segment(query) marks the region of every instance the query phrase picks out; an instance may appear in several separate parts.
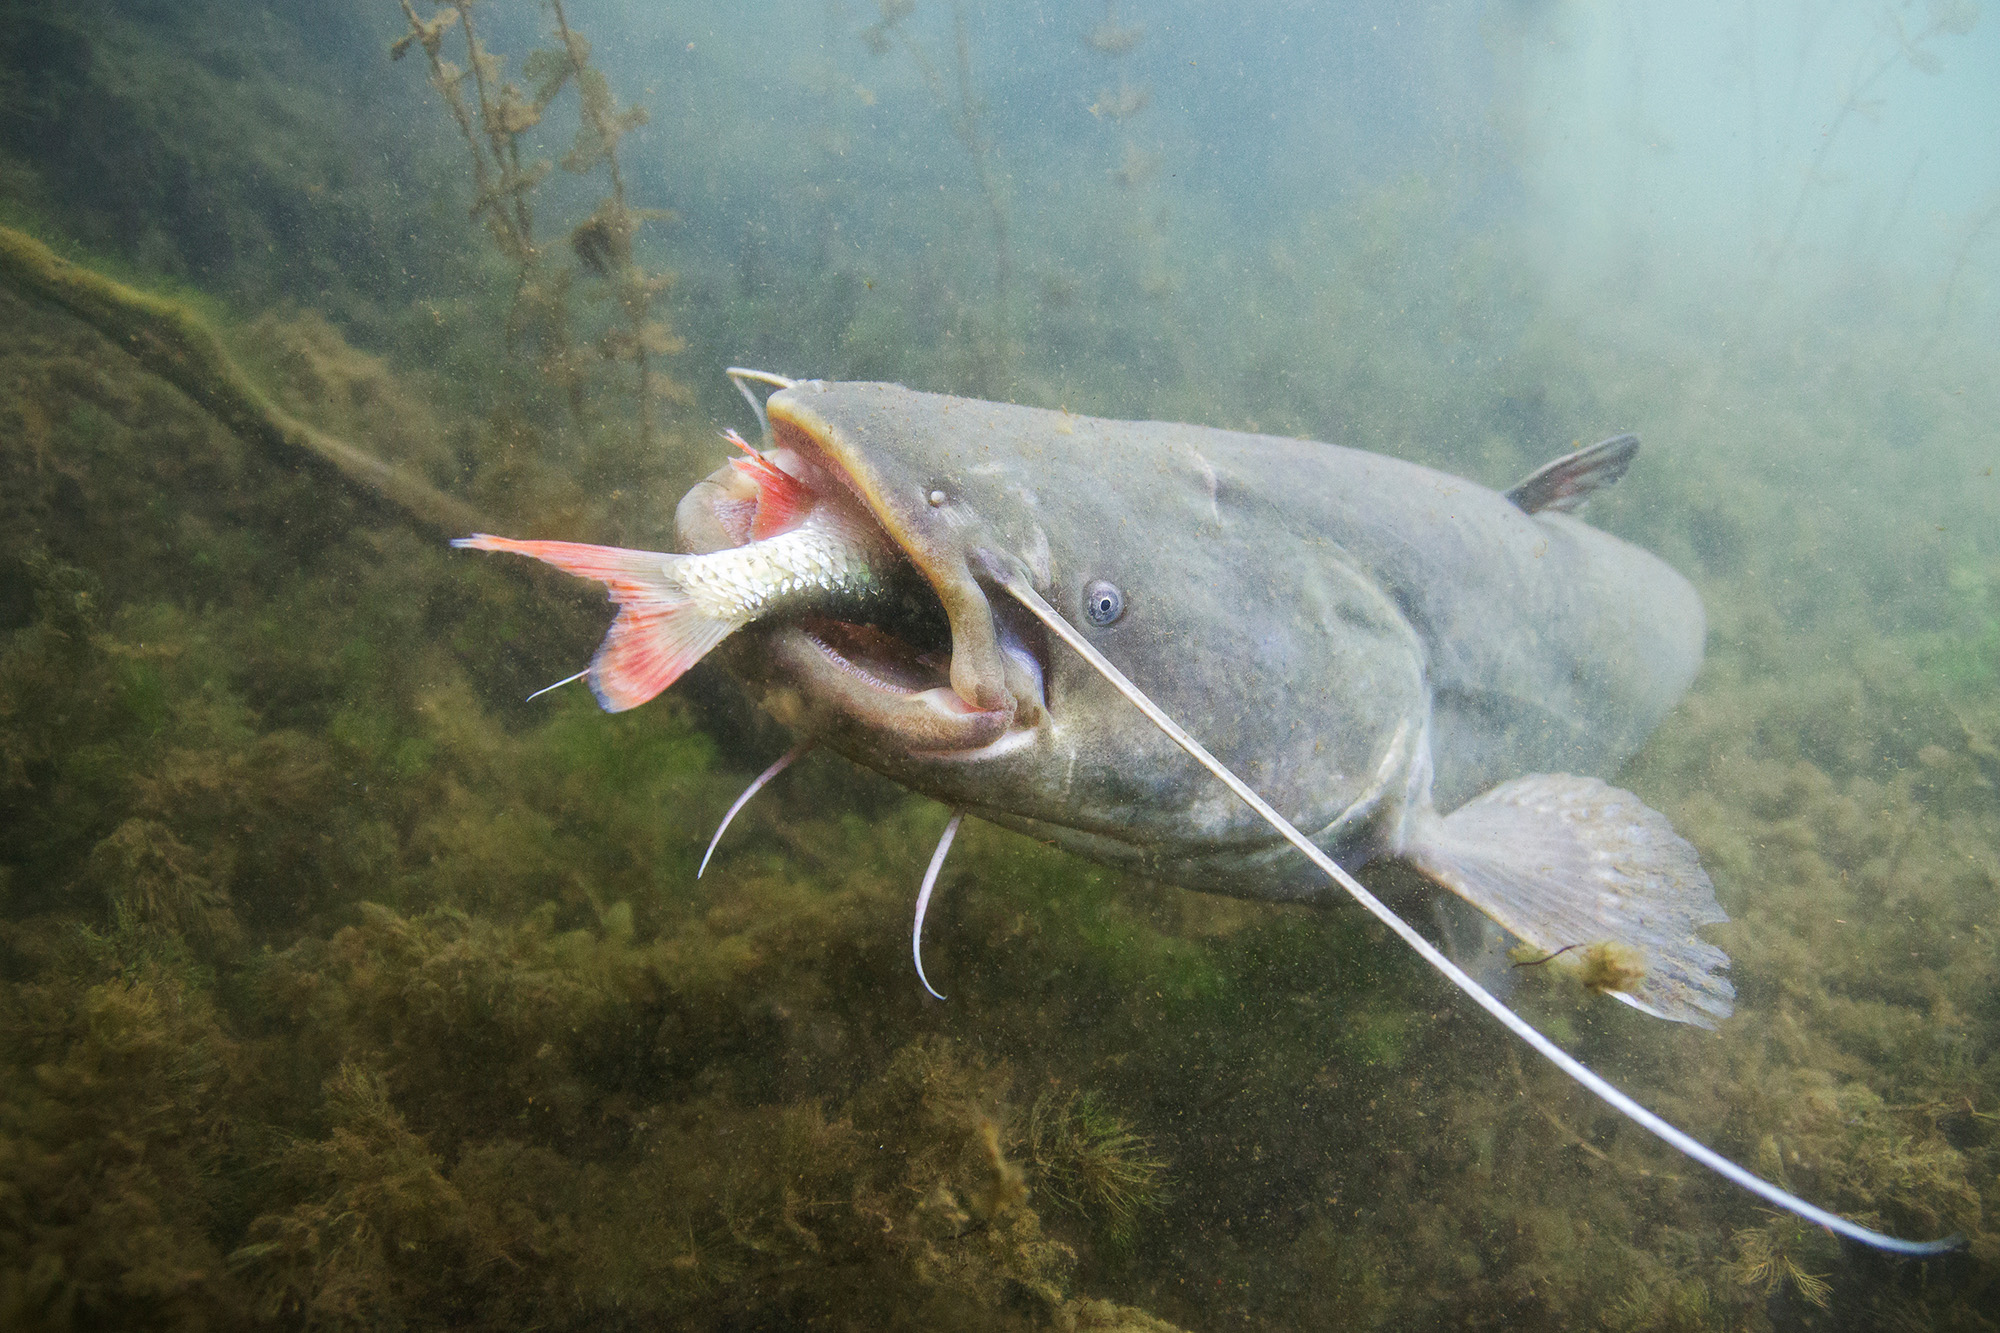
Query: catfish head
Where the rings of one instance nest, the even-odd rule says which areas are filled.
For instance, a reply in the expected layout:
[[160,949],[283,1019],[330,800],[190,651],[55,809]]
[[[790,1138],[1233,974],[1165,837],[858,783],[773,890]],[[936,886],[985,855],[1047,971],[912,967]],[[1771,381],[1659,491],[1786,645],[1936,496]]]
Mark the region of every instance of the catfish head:
[[[762,688],[765,702],[780,719],[851,750],[878,755],[974,752],[1035,726],[1044,714],[1040,660],[1001,618],[973,572],[974,552],[995,541],[993,527],[938,487],[942,460],[923,455],[930,438],[910,432],[903,414],[887,413],[881,429],[861,431],[833,423],[851,417],[836,410],[858,390],[893,386],[830,385],[813,380],[779,392],[766,404],[773,445],[765,457],[817,493],[841,493],[870,515],[922,582],[923,594],[858,620],[817,613],[745,632],[724,656],[738,673]],[[731,464],[696,485],[681,501],[675,517],[680,546],[704,554],[740,545],[740,514],[757,500],[752,481]],[[811,410],[833,410],[834,420]]]
[[[920,577],[931,604],[860,622],[818,615],[750,627],[717,652],[781,721],[914,790],[1093,858],[1208,890],[1271,896],[1323,891],[1276,834],[1123,700],[1098,671],[1069,651],[1052,653],[1047,629],[1000,587],[996,575],[1023,579],[1063,612],[1172,713],[1197,719],[1219,753],[1318,838],[1345,819],[1365,859],[1383,809],[1401,811],[1408,787],[1421,781],[1422,683],[1416,643],[1388,597],[1347,565],[1297,569],[1301,522],[1265,500],[1261,475],[1217,472],[1230,441],[1180,438],[1200,428],[1108,420],[918,392],[887,384],[800,381],[767,399],[772,461],[817,489],[841,490],[867,511]],[[726,467],[691,489],[676,513],[681,549],[703,553],[735,545],[734,515],[751,499],[741,469]]]

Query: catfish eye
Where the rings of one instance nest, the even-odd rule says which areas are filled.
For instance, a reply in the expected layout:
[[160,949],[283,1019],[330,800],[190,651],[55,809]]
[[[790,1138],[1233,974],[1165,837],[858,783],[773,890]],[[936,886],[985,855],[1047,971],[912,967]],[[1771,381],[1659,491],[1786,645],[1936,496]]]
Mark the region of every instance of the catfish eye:
[[1121,617],[1125,607],[1124,595],[1117,586],[1107,581],[1100,580],[1090,583],[1085,591],[1084,608],[1087,619],[1096,627],[1105,627],[1111,625]]

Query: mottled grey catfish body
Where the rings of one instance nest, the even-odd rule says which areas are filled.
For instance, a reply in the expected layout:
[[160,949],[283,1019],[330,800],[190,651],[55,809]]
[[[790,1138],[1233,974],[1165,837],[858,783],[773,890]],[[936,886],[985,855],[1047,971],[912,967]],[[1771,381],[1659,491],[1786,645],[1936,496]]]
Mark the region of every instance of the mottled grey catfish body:
[[[1961,1242],[1899,1240],[1814,1206],[1742,1168],[1634,1101],[1524,1021],[1340,865],[1393,854],[1530,944],[1582,959],[1585,982],[1659,1016],[1708,1026],[1731,1011],[1726,957],[1696,931],[1723,918],[1695,852],[1658,812],[1591,775],[1622,763],[1689,683],[1701,656],[1702,612],[1692,589],[1659,562],[1564,515],[1624,471],[1638,441],[1620,436],[1554,461],[1502,496],[1437,472],[1352,451],[1185,426],[1109,422],[868,385],[830,385],[735,369],[732,380],[780,386],[766,404],[772,448],[697,483],[676,511],[685,556],[488,537],[467,544],[528,554],[605,583],[621,611],[604,648],[629,639],[653,686],[673,601],[639,584],[687,569],[782,571],[752,578],[755,607],[720,650],[807,739],[758,777],[724,819],[816,740],[956,805],[918,892],[911,944],[920,979],[923,913],[964,810],[1204,889],[1285,897],[1316,896],[1294,862],[1306,861],[1491,1016],[1610,1107],[1728,1180],[1799,1217],[1886,1251],[1929,1256]],[[854,518],[840,547],[904,594],[853,600],[772,546],[819,514]]]
[[[1660,561],[1559,511],[1618,473],[1636,440],[1610,441],[1553,464],[1506,496],[1429,469],[1341,447],[1166,423],[1113,422],[867,384],[809,382],[789,385],[766,402],[776,459],[818,488],[843,487],[864,504],[937,595],[949,627],[948,654],[905,642],[889,627],[806,621],[753,626],[724,653],[781,718],[918,791],[1091,857],[1207,891],[1314,900],[1332,892],[1267,819],[1224,787],[1119,692],[1119,671],[1311,840],[1348,867],[1397,856],[1526,942],[1549,951],[1580,949],[1593,984],[1660,1016],[1706,1024],[1730,1011],[1727,958],[1695,930],[1724,919],[1694,852],[1656,811],[1593,777],[1622,764],[1687,687],[1700,661],[1704,619],[1694,590]],[[678,515],[684,547],[705,552],[730,541],[717,521],[730,479],[720,472],[684,497]],[[1049,615],[1082,627],[1098,665],[1040,641]],[[1123,615],[1093,627],[1084,603],[1107,585],[1122,591]]]
[[[1433,770],[1441,809],[1524,772],[1606,773],[1625,761],[1686,688],[1700,660],[1704,619],[1693,588],[1656,558],[1564,514],[1528,515],[1496,492],[1414,464],[1342,447],[1168,423],[1116,422],[865,384],[804,384],[773,397],[770,408],[781,442],[795,420],[845,443],[872,503],[888,503],[890,529],[951,528],[941,546],[992,545],[1020,557],[1051,601],[1078,617],[1085,587],[1106,579],[1124,591],[1124,617],[1095,634],[1104,653],[1305,831],[1350,865],[1400,849],[1405,823]],[[832,727],[836,745],[909,785],[1100,860],[1126,863],[1194,888],[1259,896],[1320,896],[1325,882],[1079,661],[1047,654],[1049,722],[1031,744],[993,755],[933,757],[882,746],[869,730]]]

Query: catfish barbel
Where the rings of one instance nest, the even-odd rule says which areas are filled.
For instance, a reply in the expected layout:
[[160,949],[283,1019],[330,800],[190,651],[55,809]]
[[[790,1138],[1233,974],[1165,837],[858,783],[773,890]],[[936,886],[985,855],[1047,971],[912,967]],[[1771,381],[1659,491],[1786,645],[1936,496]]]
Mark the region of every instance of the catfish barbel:
[[[676,509],[680,557],[479,537],[471,545],[521,551],[607,583],[621,611],[588,673],[607,709],[643,702],[711,648],[788,726],[955,810],[920,892],[916,931],[958,820],[972,814],[1106,863],[1201,890],[1292,902],[1353,898],[1497,1020],[1623,1115],[1763,1199],[1863,1243],[1906,1254],[1933,1254],[1958,1243],[1901,1241],[1817,1208],[1748,1172],[1642,1107],[1528,1025],[1352,876],[1374,860],[1399,860],[1521,941],[1580,966],[1590,987],[1660,1017],[1711,1028],[1732,1011],[1726,955],[1697,932],[1725,919],[1695,850],[1636,796],[1606,783],[1682,696],[1701,662],[1706,620],[1696,590],[1661,560],[1576,518],[1588,498],[1623,475],[1639,443],[1624,435],[1555,460],[1504,494],[1421,466],[1344,447],[1172,423],[1111,421],[874,384],[809,381],[731,370],[766,427],[767,450],[698,482]],[[797,584],[799,535],[830,532],[866,573]],[[700,598],[688,570],[754,570],[752,594],[690,616]],[[894,572],[912,592],[897,599],[854,596]],[[777,389],[761,404],[746,380]]]

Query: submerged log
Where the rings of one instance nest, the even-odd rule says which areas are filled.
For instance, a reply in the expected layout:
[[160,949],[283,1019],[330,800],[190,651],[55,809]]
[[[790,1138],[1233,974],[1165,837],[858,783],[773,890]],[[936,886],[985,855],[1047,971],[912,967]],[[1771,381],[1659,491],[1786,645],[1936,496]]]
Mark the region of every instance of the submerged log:
[[50,302],[84,321],[155,374],[168,381],[234,433],[284,463],[320,471],[395,510],[415,524],[443,536],[455,536],[489,527],[475,508],[360,447],[298,420],[272,402],[231,358],[210,326],[185,303],[125,285],[56,255],[48,246],[23,232],[0,225],[0,281],[26,297]]

